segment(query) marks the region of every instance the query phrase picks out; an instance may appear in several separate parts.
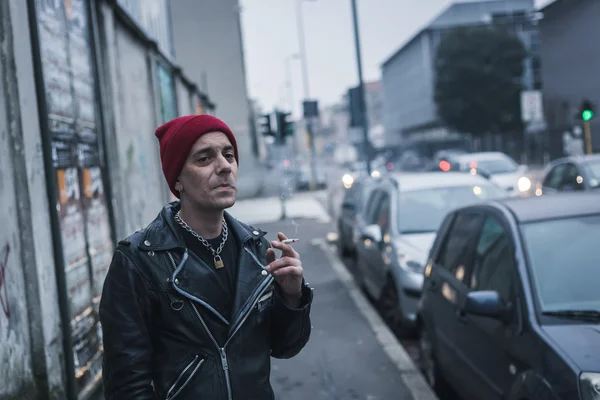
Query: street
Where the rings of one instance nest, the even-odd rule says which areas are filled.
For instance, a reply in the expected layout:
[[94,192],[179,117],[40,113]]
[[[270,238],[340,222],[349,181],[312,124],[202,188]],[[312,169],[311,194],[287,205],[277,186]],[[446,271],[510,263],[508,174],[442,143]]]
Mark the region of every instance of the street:
[[302,257],[306,279],[314,289],[315,296],[311,314],[313,327],[311,340],[299,355],[289,360],[273,360],[271,380],[278,399],[293,400],[367,399],[371,400],[398,399],[415,399],[432,400],[436,398],[423,379],[405,350],[381,319],[373,307],[354,283],[352,276],[336,254],[334,245],[328,242],[326,238],[334,229],[331,221],[318,198],[323,198],[324,192],[298,194],[288,201],[288,218],[281,221],[278,206],[279,198],[266,198],[239,202],[229,211],[237,218],[267,231],[269,237],[274,237],[279,230],[291,237],[301,238],[295,247]]

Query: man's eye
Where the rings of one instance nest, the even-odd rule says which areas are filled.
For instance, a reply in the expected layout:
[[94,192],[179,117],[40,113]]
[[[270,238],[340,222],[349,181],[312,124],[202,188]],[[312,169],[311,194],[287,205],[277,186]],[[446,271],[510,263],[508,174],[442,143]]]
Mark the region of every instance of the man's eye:
[[234,158],[234,154],[227,154],[224,156],[228,159],[232,159]]
[[201,163],[207,162],[209,158],[207,157],[201,157],[196,160]]

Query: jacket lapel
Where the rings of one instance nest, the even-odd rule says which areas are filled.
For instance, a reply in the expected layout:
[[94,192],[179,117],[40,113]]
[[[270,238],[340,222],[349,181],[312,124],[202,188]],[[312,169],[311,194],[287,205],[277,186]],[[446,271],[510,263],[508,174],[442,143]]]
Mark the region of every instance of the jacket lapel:
[[264,268],[266,267],[266,253],[267,247],[262,242],[266,232],[256,229],[251,228],[246,225],[241,223],[226,213],[226,219],[229,226],[241,245],[240,250],[236,287],[231,314],[232,315],[230,327],[233,330],[242,318],[247,310],[252,304],[258,294],[258,289],[263,288],[261,287],[272,278],[268,275],[263,275]]
[[252,228],[238,221],[226,212],[225,217],[230,230],[240,245],[240,253],[238,259],[238,272],[236,282],[236,288],[232,305],[230,322],[224,318],[226,311],[223,304],[220,300],[225,293],[214,269],[207,265],[196,256],[186,249],[184,240],[175,224],[174,215],[179,210],[179,201],[166,205],[159,216],[147,228],[139,247],[143,251],[166,251],[171,262],[172,274],[170,281],[173,287],[179,294],[201,305],[234,331],[261,291],[272,282],[272,276],[263,274],[266,263],[266,253],[267,247],[262,242],[266,232]]

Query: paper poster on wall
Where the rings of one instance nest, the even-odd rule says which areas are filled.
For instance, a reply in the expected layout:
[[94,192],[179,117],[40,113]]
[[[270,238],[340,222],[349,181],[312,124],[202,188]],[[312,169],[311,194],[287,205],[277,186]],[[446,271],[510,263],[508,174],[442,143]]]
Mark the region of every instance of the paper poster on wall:
[[104,281],[111,261],[114,248],[111,237],[110,227],[107,208],[102,179],[102,171],[100,167],[83,168],[83,175],[84,205],[88,245],[89,253],[91,258],[94,287],[95,304],[97,304],[101,294]]
[[[92,237],[93,247],[88,247],[88,233],[97,234],[94,229],[89,229],[86,224],[90,213],[86,206],[85,188],[82,183],[83,173],[78,158],[78,142],[86,142],[98,152],[98,138],[96,132],[96,115],[97,101],[87,18],[87,0],[35,0],[40,53],[47,111],[47,122],[52,140],[52,160],[57,180],[58,200],[57,207],[69,311],[71,321],[63,321],[70,329],[72,348],[75,370],[67,372],[75,376],[79,393],[84,393],[98,382],[97,378],[101,368],[102,355],[100,338],[98,334],[99,324],[92,300],[97,292],[92,267],[104,263],[99,253],[102,249],[96,236]],[[93,219],[100,222],[101,217],[97,215]],[[101,209],[97,208],[93,213],[99,214]],[[109,223],[107,211],[105,226]]]
[[95,125],[96,118],[95,111],[95,100],[94,84],[90,46],[88,38],[88,26],[84,0],[71,0],[66,7],[69,56],[70,60],[73,91],[73,94],[77,109],[76,118],[79,125]]
[[56,170],[59,190],[59,211],[67,284],[71,315],[73,319],[85,312],[92,302],[92,289],[89,275],[83,212],[81,207],[78,171],[75,166]]
[[71,86],[71,74],[68,51],[66,21],[63,1],[51,1],[37,0],[37,9],[38,25],[41,59],[42,63],[46,95],[46,100],[51,130],[56,132],[58,123],[72,122],[75,117],[74,101]]

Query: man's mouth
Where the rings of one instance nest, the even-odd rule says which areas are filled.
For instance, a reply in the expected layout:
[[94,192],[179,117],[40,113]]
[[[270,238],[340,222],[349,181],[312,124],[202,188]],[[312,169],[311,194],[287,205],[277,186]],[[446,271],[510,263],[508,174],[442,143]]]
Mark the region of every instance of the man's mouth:
[[234,187],[233,185],[228,183],[223,183],[225,184],[221,184],[215,187],[218,188],[230,188],[235,189],[235,185]]

